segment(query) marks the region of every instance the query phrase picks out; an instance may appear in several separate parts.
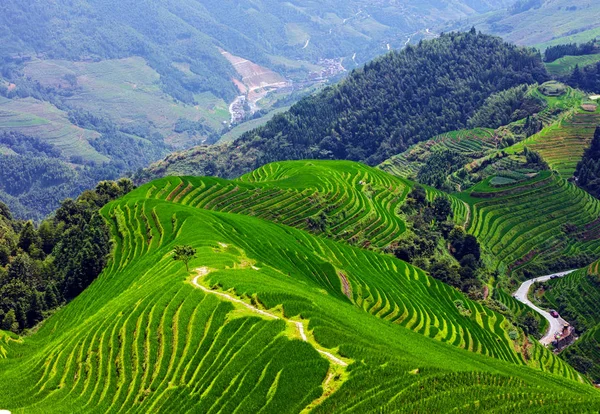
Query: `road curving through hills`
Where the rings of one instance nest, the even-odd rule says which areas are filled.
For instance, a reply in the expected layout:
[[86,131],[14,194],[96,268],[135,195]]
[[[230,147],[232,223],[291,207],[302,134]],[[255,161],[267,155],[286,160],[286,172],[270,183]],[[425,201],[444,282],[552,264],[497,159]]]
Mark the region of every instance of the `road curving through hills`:
[[552,342],[555,334],[562,331],[562,329],[567,322],[562,317],[556,318],[552,317],[549,312],[542,310],[531,302],[528,298],[528,294],[531,287],[535,282],[544,282],[549,280],[554,277],[563,277],[573,272],[578,269],[575,269],[539,277],[528,280],[522,283],[518,290],[513,295],[515,298],[543,316],[549,323],[549,327],[544,337],[540,338],[540,343],[546,346]]
[[[199,283],[198,280],[202,277],[210,273],[210,270],[206,267],[201,267],[196,269],[197,274],[192,281],[193,285],[207,293],[214,294],[227,300],[242,305],[251,311],[272,319],[281,319],[290,324],[294,325],[297,329],[303,342],[309,342],[302,323],[298,321],[293,321],[279,316],[264,310],[260,309],[233,296],[207,288]],[[314,347],[318,352],[323,355],[332,362],[343,367],[348,366],[348,363],[337,357],[331,353]]]

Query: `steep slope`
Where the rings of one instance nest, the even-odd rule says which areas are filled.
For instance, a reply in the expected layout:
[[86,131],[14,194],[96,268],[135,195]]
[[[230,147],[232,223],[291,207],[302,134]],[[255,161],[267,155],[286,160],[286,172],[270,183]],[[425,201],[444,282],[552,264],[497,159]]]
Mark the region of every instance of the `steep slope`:
[[[400,261],[246,215],[216,212],[180,204],[191,191],[180,196],[187,186],[173,186],[176,179],[164,179],[147,185],[104,208],[103,214],[111,225],[115,246],[110,265],[89,289],[45,322],[35,334],[21,340],[2,334],[1,385],[0,408],[44,412],[51,406],[54,412],[178,411],[229,412],[236,410],[258,412],[300,412],[303,408],[317,412],[428,411],[441,412],[461,408],[474,412],[538,411],[557,410],[567,400],[574,411],[598,410],[600,401],[593,387],[577,382],[577,375],[559,359],[537,346],[532,354],[550,374],[526,367],[509,342],[501,316],[472,302],[456,291]],[[187,270],[184,264],[172,259],[173,246],[187,244],[198,249]]]
[[491,252],[501,269],[524,272],[528,277],[538,274],[543,274],[550,269],[562,270],[583,265],[591,261],[600,254],[600,240],[596,235],[600,212],[600,202],[584,191],[554,173],[547,172],[539,174],[536,178],[515,185],[496,188],[489,186],[490,178],[459,196],[470,205],[472,213],[468,231],[479,239]]
[[221,148],[207,149],[200,148],[174,155],[150,167],[144,175],[152,177],[174,174],[195,175],[204,174],[234,177],[272,161],[291,159],[348,159],[376,164],[404,150],[412,144],[442,133],[465,127],[468,120],[491,94],[519,85],[544,81],[547,75],[538,54],[528,49],[521,49],[503,42],[498,38],[470,32],[448,34],[398,52],[392,52],[354,72],[337,86],[329,88],[294,105],[286,112],[276,116],[264,126],[244,134],[232,144]]

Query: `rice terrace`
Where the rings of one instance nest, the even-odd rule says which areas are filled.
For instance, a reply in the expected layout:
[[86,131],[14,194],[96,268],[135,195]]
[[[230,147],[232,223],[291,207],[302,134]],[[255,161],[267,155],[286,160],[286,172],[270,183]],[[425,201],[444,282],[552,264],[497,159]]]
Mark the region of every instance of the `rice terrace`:
[[149,0],[142,2],[76,0],[45,2],[4,1],[0,7],[0,368],[0,413],[276,413],[600,413],[600,22],[600,7],[592,0],[482,0],[377,2],[363,0],[283,1]]

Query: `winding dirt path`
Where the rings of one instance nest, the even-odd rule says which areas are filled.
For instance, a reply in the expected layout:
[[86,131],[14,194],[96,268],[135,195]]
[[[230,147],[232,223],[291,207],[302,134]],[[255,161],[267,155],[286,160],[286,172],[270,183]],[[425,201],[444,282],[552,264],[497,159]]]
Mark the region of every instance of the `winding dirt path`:
[[531,287],[535,282],[543,282],[549,280],[553,277],[563,277],[575,271],[576,269],[544,276],[528,280],[522,283],[518,290],[513,295],[515,298],[543,316],[549,323],[549,328],[544,337],[539,340],[544,345],[549,345],[553,340],[555,334],[561,332],[564,326],[568,322],[561,318],[562,317],[556,318],[552,317],[549,313],[541,309],[532,303],[528,298],[528,294]]
[[[287,323],[295,326],[299,333],[303,342],[309,342],[303,326],[301,322],[279,317],[279,316],[264,310],[260,309],[237,298],[231,295],[209,289],[197,282],[202,277],[210,273],[210,270],[206,267],[201,267],[196,269],[197,274],[192,281],[193,285],[207,293],[213,294],[235,303],[242,305],[251,311],[271,319],[279,319],[283,320]],[[349,364],[329,352],[319,349],[315,347],[316,350],[327,358],[332,362],[336,364],[345,367]]]

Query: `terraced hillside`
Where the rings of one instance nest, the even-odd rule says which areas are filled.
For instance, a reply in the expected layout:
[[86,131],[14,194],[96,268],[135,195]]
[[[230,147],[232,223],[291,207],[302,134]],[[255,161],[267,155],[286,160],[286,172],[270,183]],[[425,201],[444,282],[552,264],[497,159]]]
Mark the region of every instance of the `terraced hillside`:
[[600,363],[600,310],[598,306],[600,299],[600,278],[599,268],[600,262],[595,262],[588,266],[563,278],[548,281],[543,285],[544,290],[542,298],[546,306],[556,309],[560,314],[576,327],[581,336],[576,342],[565,351],[565,357],[583,372],[587,373],[595,382],[600,381],[600,371],[598,367]]
[[[175,411],[180,412],[328,412],[416,411],[447,412],[455,408],[472,412],[556,411],[567,401],[576,412],[600,410],[600,398],[592,386],[575,381],[579,378],[563,361],[539,347],[532,348],[530,365],[540,364],[547,373],[526,366],[507,336],[504,318],[399,260],[318,237],[297,229],[240,214],[223,213],[183,205],[185,186],[172,188],[172,179],[163,179],[144,186],[104,208],[103,214],[110,224],[115,244],[111,261],[103,273],[84,293],[45,322],[35,334],[19,339],[2,334],[0,407],[14,411],[59,412]],[[172,258],[173,247],[184,243],[198,250],[188,267]]]
[[594,134],[596,126],[600,125],[600,110],[596,109],[596,112],[587,112],[580,109],[573,114],[565,119],[550,127],[546,128],[539,133],[520,143],[507,150],[507,152],[514,152],[521,151],[524,146],[540,153],[552,169],[557,170],[563,178],[570,178],[573,174],[577,164],[581,158],[586,147],[588,147]]
[[600,202],[587,193],[555,173],[543,172],[531,180],[511,186],[496,188],[489,185],[489,178],[458,197],[470,205],[472,213],[468,229],[469,233],[475,235],[497,260],[499,268],[513,271],[531,269],[535,272],[537,266],[541,266],[541,272],[547,270],[547,266],[566,266],[572,261],[571,266],[579,260],[587,260],[600,254]]
[[491,150],[497,149],[501,139],[498,135],[494,134],[494,130],[482,128],[467,130],[455,131],[443,134],[426,141],[414,145],[406,151],[387,160],[378,167],[391,174],[411,179],[415,178],[420,168],[424,166],[426,160],[432,152],[438,151],[451,150],[475,159],[483,156]]

